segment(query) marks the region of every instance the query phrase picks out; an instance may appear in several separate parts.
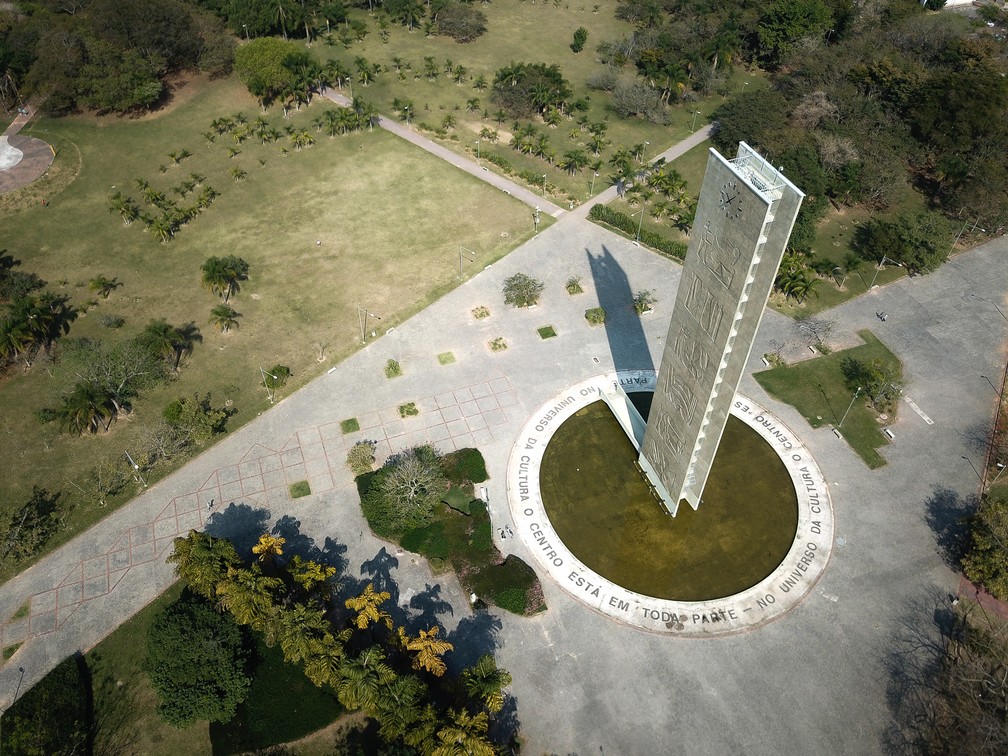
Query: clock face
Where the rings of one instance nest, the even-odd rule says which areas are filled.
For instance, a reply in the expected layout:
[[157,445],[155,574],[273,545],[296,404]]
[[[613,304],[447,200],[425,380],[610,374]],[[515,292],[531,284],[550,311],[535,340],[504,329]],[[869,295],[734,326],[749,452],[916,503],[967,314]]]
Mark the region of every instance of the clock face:
[[735,180],[729,180],[722,186],[720,197],[720,209],[725,213],[725,217],[729,219],[737,219],[742,215],[741,189]]

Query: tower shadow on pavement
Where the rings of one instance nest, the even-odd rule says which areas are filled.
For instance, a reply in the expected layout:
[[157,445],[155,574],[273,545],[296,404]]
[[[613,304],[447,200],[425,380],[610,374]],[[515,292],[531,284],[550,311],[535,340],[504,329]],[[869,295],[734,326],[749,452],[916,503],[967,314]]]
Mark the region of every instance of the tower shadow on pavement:
[[635,312],[633,302],[634,296],[627,275],[604,244],[598,256],[585,249],[600,306],[606,311],[606,318],[604,326],[615,370],[654,370],[654,364],[646,339],[640,317]]

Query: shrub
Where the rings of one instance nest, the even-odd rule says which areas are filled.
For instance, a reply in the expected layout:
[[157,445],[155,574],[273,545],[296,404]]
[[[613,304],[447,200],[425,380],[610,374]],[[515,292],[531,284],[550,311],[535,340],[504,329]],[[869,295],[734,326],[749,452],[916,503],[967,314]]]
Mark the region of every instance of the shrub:
[[384,371],[387,378],[391,379],[402,375],[402,370],[398,361],[394,359],[389,359],[386,364]]
[[447,484],[441,464],[433,447],[426,445],[405,450],[392,456],[370,481],[367,492],[362,498],[362,509],[372,529],[376,534],[386,537],[428,524],[432,519],[441,494],[446,488]]
[[99,321],[102,326],[111,329],[117,329],[123,326],[125,322],[125,318],[121,316],[109,314],[103,314],[99,317]]
[[450,2],[437,12],[434,25],[438,35],[448,36],[460,43],[466,43],[475,39],[486,32],[486,15],[481,10],[462,2]]
[[473,483],[480,483],[486,481],[489,477],[486,469],[484,457],[477,448],[465,448],[446,454],[442,459],[442,465],[449,480],[454,484],[458,485],[466,481]]
[[487,553],[491,552],[493,548],[492,533],[492,524],[487,511],[485,503],[477,499],[470,502],[470,515],[473,519],[472,545],[475,550]]
[[453,486],[441,500],[445,505],[451,509],[467,516],[470,516],[470,503],[472,500],[472,492],[470,485],[468,490]]
[[515,307],[529,307],[535,305],[544,288],[544,283],[523,273],[518,273],[506,279],[503,284],[504,302]]
[[651,310],[653,305],[657,302],[652,291],[648,290],[642,290],[636,294],[633,300],[633,304],[635,312],[640,315]]
[[506,350],[507,348],[507,343],[503,337],[496,337],[495,339],[491,340],[488,344],[492,351],[496,352]]
[[478,307],[473,309],[472,312],[474,318],[478,320],[487,318],[491,314],[487,307],[483,306]]
[[443,366],[451,364],[455,362],[455,357],[453,353],[449,351],[437,355],[438,363]]
[[488,161],[498,166],[504,173],[509,175],[513,173],[513,167],[510,161],[505,157],[492,153],[486,152],[481,156]]
[[292,499],[302,498],[311,494],[310,486],[307,480],[303,480],[290,484],[289,489],[290,495]]
[[399,413],[402,418],[405,418],[411,416],[417,416],[420,410],[416,407],[415,402],[409,402],[399,406]]
[[406,532],[400,540],[400,545],[407,550],[432,559],[449,560],[451,550],[446,536],[444,524],[440,521]]
[[983,586],[993,595],[1003,601],[1008,599],[1008,552],[1004,545],[1008,536],[1008,503],[997,497],[984,495],[976,512],[969,520],[969,544],[962,562],[963,571],[970,580]]
[[[618,229],[629,235],[636,235],[638,224],[632,217],[601,204],[595,204],[589,212],[589,219],[601,222]],[[655,232],[642,228],[639,239],[641,243],[677,260],[682,261],[685,256],[687,247],[685,243],[669,239]]]
[[513,587],[503,589],[491,596],[487,597],[497,606],[518,615],[523,615],[526,610],[526,591],[520,588]]
[[280,364],[276,364],[265,374],[263,382],[264,386],[271,390],[284,386],[291,374],[289,367]]
[[346,463],[355,476],[363,474],[372,470],[375,460],[376,445],[374,441],[366,440],[362,440],[353,445],[347,455]]
[[581,284],[581,276],[572,276],[566,281],[565,287],[568,294],[573,296],[584,292]]
[[605,323],[606,319],[606,312],[604,308],[600,306],[586,310],[585,313],[585,317],[590,325],[601,325]]
[[361,430],[358,420],[355,418],[349,418],[340,422],[340,426],[342,434],[347,434]]
[[575,54],[582,52],[588,37],[588,31],[584,27],[580,27],[575,30],[570,48]]
[[555,329],[550,325],[538,328],[537,331],[541,339],[547,339],[555,337],[557,335]]

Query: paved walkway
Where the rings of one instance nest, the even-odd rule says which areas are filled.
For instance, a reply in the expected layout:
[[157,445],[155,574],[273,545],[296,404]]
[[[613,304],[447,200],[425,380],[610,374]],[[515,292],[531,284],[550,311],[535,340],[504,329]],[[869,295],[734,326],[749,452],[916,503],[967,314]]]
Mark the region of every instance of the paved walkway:
[[[940,494],[962,497],[976,490],[977,480],[962,456],[982,457],[970,444],[986,428],[994,398],[982,377],[1000,370],[1005,323],[992,304],[1006,308],[1005,238],[958,257],[931,276],[899,281],[827,313],[836,320],[835,343],[852,342],[858,329],[871,327],[905,361],[908,394],[934,424],[902,406],[887,467],[872,472],[829,430],[812,431],[792,409],[767,397],[751,377],[771,339],[783,340],[800,352],[790,319],[768,312],[741,387],[798,431],[817,459],[831,488],[837,523],[832,560],[817,588],[793,613],[755,632],[716,640],[674,640],[637,631],[596,615],[544,579],[549,612],[529,620],[504,614],[481,638],[493,637],[500,662],[514,673],[513,690],[529,751],[647,753],[681,749],[707,753],[876,752],[889,718],[886,702],[892,692],[884,664],[908,631],[929,632],[931,612],[958,583],[939,558],[926,520]],[[558,223],[258,418],[7,584],[0,593],[0,618],[9,618],[26,602],[29,616],[0,625],[1,644],[25,643],[0,671],[0,707],[8,706],[23,666],[28,687],[71,651],[89,648],[170,585],[174,576],[163,560],[174,536],[201,526],[251,542],[262,529],[278,528],[348,560],[347,576],[360,581],[376,561],[393,563],[400,606],[437,593],[453,610],[438,616],[458,646],[477,652],[467,603],[454,577],[432,576],[424,561],[393,549],[369,535],[343,458],[357,437],[376,438],[384,453],[429,439],[443,450],[477,444],[488,458],[490,513],[502,527],[507,521],[505,465],[517,433],[533,411],[563,387],[608,370],[652,367],[658,361],[679,277],[678,266],[567,212]],[[521,311],[503,307],[501,281],[518,270],[532,272],[547,285],[539,308]],[[633,314],[629,297],[644,288],[657,290],[657,316],[641,320]],[[588,328],[582,313],[602,301],[618,301],[607,329]],[[286,484],[303,478],[312,482],[313,495],[290,501]],[[581,275],[586,293],[570,298],[562,287],[570,275]],[[389,356],[400,360],[405,375],[386,381],[382,369]],[[533,559],[515,538],[497,543],[503,552]],[[353,414],[363,428],[345,437],[337,424]],[[415,401],[421,414],[402,420],[396,407]],[[551,324],[559,336],[541,341],[535,329]],[[509,349],[492,353],[487,342],[503,336]],[[449,350],[457,361],[441,367],[436,356]],[[492,316],[475,321],[472,309],[487,306]],[[882,309],[891,314],[883,325],[873,314]]]
[[31,119],[35,114],[33,109],[27,108],[19,112],[0,138],[0,165],[4,166],[0,171],[0,195],[30,184],[44,174],[52,163],[55,155],[51,147],[48,143],[33,137],[17,136],[20,131]]

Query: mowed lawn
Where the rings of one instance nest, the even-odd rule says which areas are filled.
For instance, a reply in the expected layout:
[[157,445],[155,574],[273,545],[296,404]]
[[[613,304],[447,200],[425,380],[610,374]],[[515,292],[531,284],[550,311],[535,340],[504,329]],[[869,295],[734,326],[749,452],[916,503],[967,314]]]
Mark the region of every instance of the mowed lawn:
[[[814,428],[842,425],[839,429],[845,440],[872,470],[887,464],[877,449],[890,443],[880,429],[895,422],[896,418],[892,416],[880,423],[876,412],[870,407],[864,394],[851,404],[853,393],[846,386],[841,365],[847,357],[867,364],[878,360],[901,371],[901,365],[897,357],[868,329],[858,333],[865,343],[859,346],[789,365],[781,366],[755,373],[754,377],[771,396],[795,407]],[[849,405],[850,411],[844,417]]]
[[[61,364],[40,359],[28,374],[14,369],[0,380],[0,464],[6,472],[0,483],[0,526],[27,499],[33,485],[64,492],[61,501],[69,512],[60,542],[102,516],[89,487],[89,471],[103,455],[121,459],[124,451],[134,447],[143,427],[174,397],[210,394],[216,407],[231,399],[237,413],[228,424],[233,429],[269,407],[259,370],[280,363],[292,369],[293,379],[278,392],[281,398],[351,353],[359,345],[358,304],[381,316],[383,331],[414,313],[458,283],[458,244],[477,252],[476,272],[532,235],[527,207],[381,130],[331,138],[315,131],[310,122],[333,104],[320,100],[285,121],[277,108],[265,115],[274,126],[308,128],[317,141],[311,148],[296,152],[287,138],[265,146],[253,137],[238,146],[226,133],[209,145],[202,135],[214,119],[242,112],[250,123],[260,114],[255,102],[235,79],[212,83],[199,79],[186,85],[165,114],[138,120],[79,117],[41,121],[30,132],[57,145],[56,171],[80,169],[76,179],[43,206],[15,195],[0,212],[2,247],[76,305],[91,308],[73,324],[70,336],[115,341],[140,331],[151,319],[164,318],[174,325],[194,322],[204,337],[174,382],[151,391],[135,402],[133,417],[115,422],[110,433],[74,438],[36,420],[35,411],[57,404],[75,380]],[[134,181],[141,178],[185,206],[194,203],[194,194],[180,200],[170,191],[195,171],[222,195],[169,243],[161,244],[137,221],[128,227],[108,210],[110,194],[120,190],[149,212]],[[250,277],[231,301],[241,316],[239,329],[222,335],[210,324],[210,311],[220,300],[200,285],[200,266],[208,256],[238,254],[250,264]],[[122,283],[105,301],[88,289],[88,281],[101,274]],[[193,154],[175,167],[167,154],[184,148]],[[101,322],[107,314],[125,318],[123,327],[113,330]],[[235,167],[248,174],[241,182],[231,176]],[[0,578],[13,572],[6,564]]]

